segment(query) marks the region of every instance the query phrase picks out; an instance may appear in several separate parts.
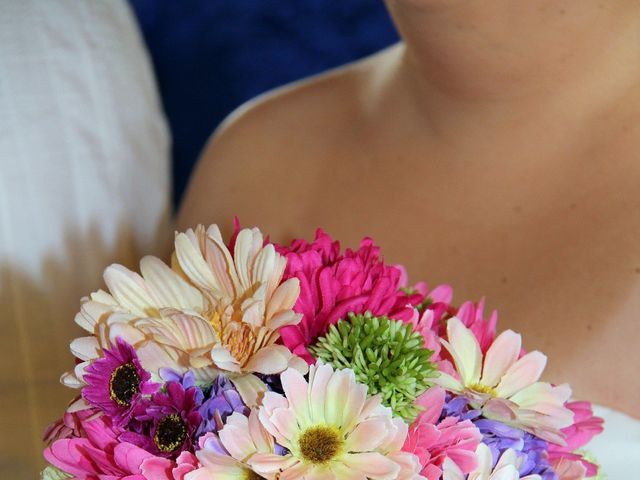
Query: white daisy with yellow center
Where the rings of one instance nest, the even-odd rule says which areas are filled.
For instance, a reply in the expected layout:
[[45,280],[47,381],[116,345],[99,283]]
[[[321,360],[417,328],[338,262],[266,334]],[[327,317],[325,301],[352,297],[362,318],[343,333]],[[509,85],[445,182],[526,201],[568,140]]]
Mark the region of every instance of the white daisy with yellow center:
[[564,444],[564,437],[560,431],[573,423],[573,413],[564,406],[571,396],[571,388],[566,384],[554,386],[548,383],[539,381],[546,365],[546,356],[540,352],[534,351],[521,356],[522,344],[520,335],[510,330],[502,332],[492,343],[484,355],[474,334],[459,319],[454,317],[447,322],[447,340],[441,340],[454,362],[456,374],[452,375],[442,372],[434,379],[435,383],[456,394],[468,397],[473,407],[482,409],[484,416],[497,420],[527,431],[553,443]]
[[264,428],[274,437],[276,442],[290,451],[287,455],[256,453],[248,461],[255,472],[270,479],[275,475],[281,480],[303,479],[308,480],[360,480],[365,478],[375,480],[403,480],[424,479],[419,474],[420,464],[414,455],[400,451],[407,434],[407,426],[400,418],[392,418],[390,409],[381,405],[379,397],[367,397],[367,387],[356,382],[354,372],[350,370],[333,371],[332,366],[319,364],[311,367],[308,382],[297,370],[289,369],[280,376],[285,396],[267,391],[258,410],[259,418]]

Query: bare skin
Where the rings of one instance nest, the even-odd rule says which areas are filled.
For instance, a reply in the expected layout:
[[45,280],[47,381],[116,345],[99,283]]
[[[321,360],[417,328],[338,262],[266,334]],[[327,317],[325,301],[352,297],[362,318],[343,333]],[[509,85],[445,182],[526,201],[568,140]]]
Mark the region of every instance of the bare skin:
[[637,404],[640,393],[640,121],[640,4],[630,0],[536,0],[531,2],[454,0],[399,0],[388,4],[404,42],[362,61],[264,96],[237,111],[213,136],[199,164],[178,220],[181,228],[201,223],[218,223],[229,232],[234,214],[246,225],[258,225],[276,241],[286,242],[294,237],[311,238],[317,225],[351,246],[368,234],[382,246],[387,262],[406,264],[412,279],[454,285],[457,301],[487,297],[490,307],[500,310],[501,327],[523,332],[526,348],[543,350],[550,357],[546,380],[573,384],[575,397],[589,399],[638,417]]

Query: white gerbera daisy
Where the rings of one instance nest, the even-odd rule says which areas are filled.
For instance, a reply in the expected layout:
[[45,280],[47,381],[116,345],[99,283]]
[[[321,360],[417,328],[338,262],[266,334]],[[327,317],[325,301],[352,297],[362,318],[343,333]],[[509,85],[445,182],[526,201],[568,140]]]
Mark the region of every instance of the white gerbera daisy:
[[367,387],[356,382],[354,372],[350,370],[334,371],[330,365],[311,366],[308,383],[298,371],[290,369],[280,375],[285,396],[272,392],[267,392],[258,410],[261,423],[277,442],[290,452],[285,455],[256,453],[249,458],[248,462],[255,472],[269,479],[277,473],[280,480],[360,480],[365,478],[375,480],[405,480],[424,479],[418,473],[420,469],[417,459],[411,454],[400,451],[407,434],[407,426],[400,418],[392,418],[390,409],[382,406],[377,396],[367,398]]
[[510,330],[501,333],[492,343],[484,356],[476,338],[471,330],[465,327],[459,319],[454,317],[447,322],[447,341],[440,340],[452,356],[456,370],[456,377],[443,372],[433,381],[453,393],[469,397],[472,407],[482,409],[484,415],[522,429],[553,443],[564,444],[564,438],[560,430],[572,424],[574,414],[564,406],[571,396],[571,388],[567,385],[552,386],[548,383],[539,381],[546,365],[546,356],[537,351],[530,352],[521,357],[521,336]]

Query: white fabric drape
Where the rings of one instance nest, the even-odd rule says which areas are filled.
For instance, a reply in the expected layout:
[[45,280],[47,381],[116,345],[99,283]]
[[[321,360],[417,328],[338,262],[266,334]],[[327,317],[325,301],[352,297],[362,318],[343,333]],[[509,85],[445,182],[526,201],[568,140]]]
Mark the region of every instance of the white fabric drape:
[[166,232],[169,204],[169,140],[150,65],[134,19],[125,0],[0,0],[0,327],[0,479],[35,479],[40,464],[42,428],[61,414],[75,392],[58,385],[58,376],[74,362],[68,351],[68,342],[80,332],[72,321],[81,297],[102,286],[101,272],[110,262],[133,263],[141,254],[157,252],[165,238],[160,233]]

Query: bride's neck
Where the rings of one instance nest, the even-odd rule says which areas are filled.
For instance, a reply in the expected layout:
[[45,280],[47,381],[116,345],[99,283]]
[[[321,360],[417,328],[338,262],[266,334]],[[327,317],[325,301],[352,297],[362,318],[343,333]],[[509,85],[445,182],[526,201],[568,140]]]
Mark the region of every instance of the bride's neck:
[[485,125],[502,122],[506,125],[521,117],[535,119],[537,112],[565,116],[564,120],[575,121],[571,116],[590,115],[611,105],[640,83],[640,4],[634,0],[534,0],[521,2],[513,0],[389,0],[389,7],[404,41],[399,53],[401,77],[408,81],[417,104],[426,109],[431,121],[445,121],[450,116],[457,128],[467,119],[474,123],[480,115]]

